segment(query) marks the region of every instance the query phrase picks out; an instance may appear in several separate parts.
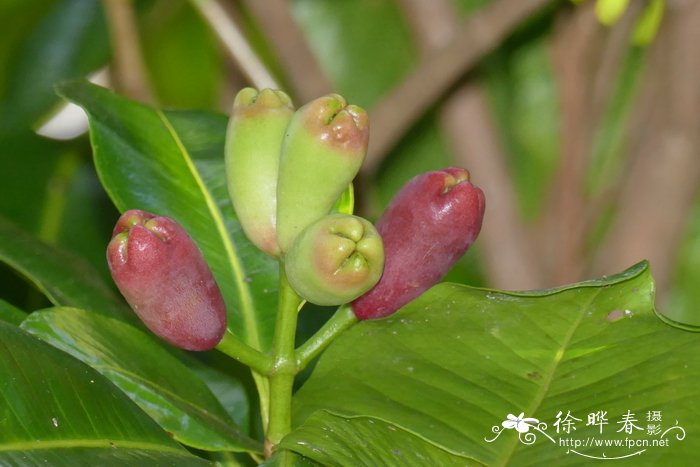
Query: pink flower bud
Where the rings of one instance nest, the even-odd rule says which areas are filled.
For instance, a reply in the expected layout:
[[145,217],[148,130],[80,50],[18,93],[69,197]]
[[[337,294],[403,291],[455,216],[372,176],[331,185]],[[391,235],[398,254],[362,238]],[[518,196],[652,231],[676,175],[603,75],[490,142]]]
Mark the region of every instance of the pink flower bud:
[[175,346],[188,350],[203,351],[215,347],[223,336],[226,329],[226,310],[222,296],[211,272],[196,244],[182,227],[172,219],[137,210],[129,210],[122,215],[115,226],[107,251],[107,258],[112,277],[124,297],[139,317],[152,332]]
[[377,229],[384,243],[385,259],[383,275],[376,286],[353,302],[352,307],[355,314],[361,320],[378,318],[390,315],[440,281],[455,263],[460,259],[476,238],[480,230],[485,207],[484,193],[469,182],[469,172],[459,168],[448,168],[443,170],[424,173],[413,178],[398,192],[376,224]]

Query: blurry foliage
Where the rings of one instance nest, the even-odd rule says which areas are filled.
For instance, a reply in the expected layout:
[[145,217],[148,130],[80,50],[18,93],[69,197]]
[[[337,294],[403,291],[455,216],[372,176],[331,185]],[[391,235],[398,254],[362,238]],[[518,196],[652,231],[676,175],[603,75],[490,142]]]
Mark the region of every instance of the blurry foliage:
[[172,107],[206,109],[220,109],[220,95],[224,74],[224,58],[220,52],[214,36],[187,1],[174,1],[167,4],[159,2],[142,15],[141,24],[144,57],[150,74],[150,79],[156,95],[156,100]]
[[[109,39],[100,2],[89,0],[14,0],[0,3],[0,24],[4,30],[0,48],[0,214],[45,241],[65,247],[87,258],[102,275],[106,274],[103,252],[116,211],[112,208],[94,173],[86,137],[66,142],[51,141],[31,133],[28,128],[37,126],[59,102],[52,88],[56,82],[84,76],[105,66],[110,58]],[[471,72],[485,85],[491,109],[506,153],[523,217],[530,221],[539,217],[560,149],[560,121],[558,97],[551,64],[550,40],[554,7],[523,25]],[[291,0],[290,12],[301,28],[310,47],[336,90],[357,104],[371,108],[419,62],[419,52],[399,3],[391,0]],[[232,65],[211,31],[187,1],[137,1],[140,35],[150,84],[158,105],[168,108],[191,108],[220,111],[229,107]],[[643,49],[630,47],[603,119],[602,129],[594,135],[592,160],[586,186],[594,196],[606,193],[623,167],[621,160],[638,77],[645,64]],[[417,173],[451,164],[452,157],[437,122],[436,112],[430,110],[386,157],[372,186],[367,186],[369,217],[375,217],[404,182]],[[692,285],[700,275],[698,221],[693,221],[686,234],[669,303],[679,315],[690,313],[699,296]],[[260,26],[241,3],[238,16],[258,53],[283,84],[288,81]],[[32,295],[8,269],[1,267],[2,293],[22,308],[36,302],[25,302]],[[485,285],[476,254],[471,253],[450,273],[449,280]],[[594,250],[616,208],[609,204],[599,226],[587,243]],[[457,11],[466,15],[488,4],[489,0],[454,0]],[[658,22],[663,12],[663,1],[653,1],[641,19],[649,23]],[[477,184],[480,174],[472,174]]]

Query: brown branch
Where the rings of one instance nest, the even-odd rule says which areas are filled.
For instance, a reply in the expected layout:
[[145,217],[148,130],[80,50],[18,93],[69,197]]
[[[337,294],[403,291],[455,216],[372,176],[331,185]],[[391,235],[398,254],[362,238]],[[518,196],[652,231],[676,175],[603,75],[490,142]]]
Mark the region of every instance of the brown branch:
[[258,88],[279,88],[276,80],[258,57],[247,39],[222,3],[218,0],[190,0],[190,2],[213,31],[222,45],[236,64],[252,85]]
[[293,89],[293,93],[302,103],[332,91],[332,85],[320,67],[307,43],[302,31],[292,17],[287,0],[244,0],[245,5],[253,14],[265,33],[266,37],[271,43],[281,63]]
[[458,164],[468,167],[473,176],[473,180],[484,190],[487,201],[487,209],[479,241],[483,262],[489,285],[497,288],[526,290],[546,287],[541,271],[541,261],[534,246],[531,230],[522,221],[513,182],[505,162],[505,156],[492,121],[485,94],[478,83],[468,82],[457,90],[446,103],[441,119]]
[[112,80],[116,89],[132,99],[147,103],[153,103],[154,101],[142,56],[132,0],[103,0],[106,18],[108,23],[111,43],[114,56],[114,65],[111,69],[112,73]]
[[559,164],[553,176],[540,225],[540,238],[544,239],[546,257],[550,284],[554,285],[572,282],[580,278],[584,265],[584,253],[583,248],[587,226],[584,184],[587,166],[592,147],[593,131],[591,113],[591,100],[596,64],[599,58],[601,49],[602,27],[595,16],[592,1],[560,13],[553,32],[552,60],[559,93],[561,121]]
[[617,214],[607,239],[600,249],[594,267],[596,273],[611,273],[643,258],[649,258],[659,292],[666,290],[672,276],[678,246],[700,182],[700,159],[697,155],[700,150],[700,88],[697,84],[700,73],[700,55],[695,53],[695,45],[700,42],[700,2],[668,2],[664,20],[658,36],[651,49],[640,108],[633,123],[631,139],[637,139],[618,201]]
[[589,263],[585,250],[585,242],[604,205],[599,199],[591,201],[586,194],[585,182],[597,130],[602,121],[611,96],[616,88],[617,82],[624,56],[628,49],[633,28],[645,2],[636,2],[627,9],[622,19],[613,28],[604,28],[598,22],[593,10],[595,5],[590,2],[568,11],[564,10],[560,15],[553,36],[553,61],[560,97],[562,122],[561,141],[561,157],[550,186],[544,212],[538,227],[545,249],[550,285],[567,283],[582,279]]
[[[488,206],[479,242],[482,259],[489,285],[494,287],[516,289],[534,289],[542,286],[541,276],[529,233],[521,220],[514,188],[484,93],[477,81],[470,80],[452,93],[441,110],[439,118],[458,165],[469,168],[474,180],[485,190]],[[424,54],[447,43],[458,26],[458,17],[450,2],[446,0],[427,2],[420,0],[400,0],[413,31]]]
[[372,174],[378,167],[384,156],[426,110],[438,100],[449,88],[487,53],[500,44],[509,33],[523,21],[552,2],[552,0],[496,0],[481,10],[471,15],[461,24],[450,42],[439,50],[423,59],[413,72],[409,75],[370,112],[373,130],[369,151],[363,170],[364,174]]

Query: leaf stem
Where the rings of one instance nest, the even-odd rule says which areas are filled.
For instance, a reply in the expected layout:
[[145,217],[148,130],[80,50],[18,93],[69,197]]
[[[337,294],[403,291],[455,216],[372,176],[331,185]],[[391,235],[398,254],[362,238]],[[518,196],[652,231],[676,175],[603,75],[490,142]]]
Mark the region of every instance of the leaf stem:
[[315,358],[340,334],[358,322],[358,320],[348,303],[339,307],[331,318],[310,338],[296,350],[295,358],[298,371],[302,370]]
[[266,355],[243,342],[227,328],[223,338],[215,348],[220,351],[249,367],[260,374],[266,374],[271,371],[273,364],[273,360],[270,356]]
[[277,318],[273,343],[273,365],[269,373],[270,391],[270,419],[266,435],[265,448],[267,458],[272,454],[272,450],[291,429],[291,404],[294,379],[298,371],[295,358],[295,339],[298,311],[301,299],[288,283],[284,269],[284,264],[280,260],[279,298]]

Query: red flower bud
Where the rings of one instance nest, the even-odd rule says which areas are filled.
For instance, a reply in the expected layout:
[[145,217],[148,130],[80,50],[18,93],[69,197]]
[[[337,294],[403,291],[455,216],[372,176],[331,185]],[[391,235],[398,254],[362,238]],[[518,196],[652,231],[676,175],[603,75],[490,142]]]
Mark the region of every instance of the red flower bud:
[[472,244],[480,231],[485,205],[484,193],[469,182],[469,172],[459,168],[448,168],[443,170],[424,173],[413,178],[399,191],[376,224],[377,229],[384,243],[385,262],[383,275],[376,286],[353,302],[352,307],[355,314],[361,320],[378,318],[390,315],[440,281]]
[[107,251],[107,258],[112,277],[124,297],[139,317],[152,332],[175,346],[188,350],[203,351],[215,347],[221,339],[226,329],[226,312],[223,298],[211,272],[196,244],[182,227],[172,219],[137,210],[129,210],[122,215],[115,226]]

